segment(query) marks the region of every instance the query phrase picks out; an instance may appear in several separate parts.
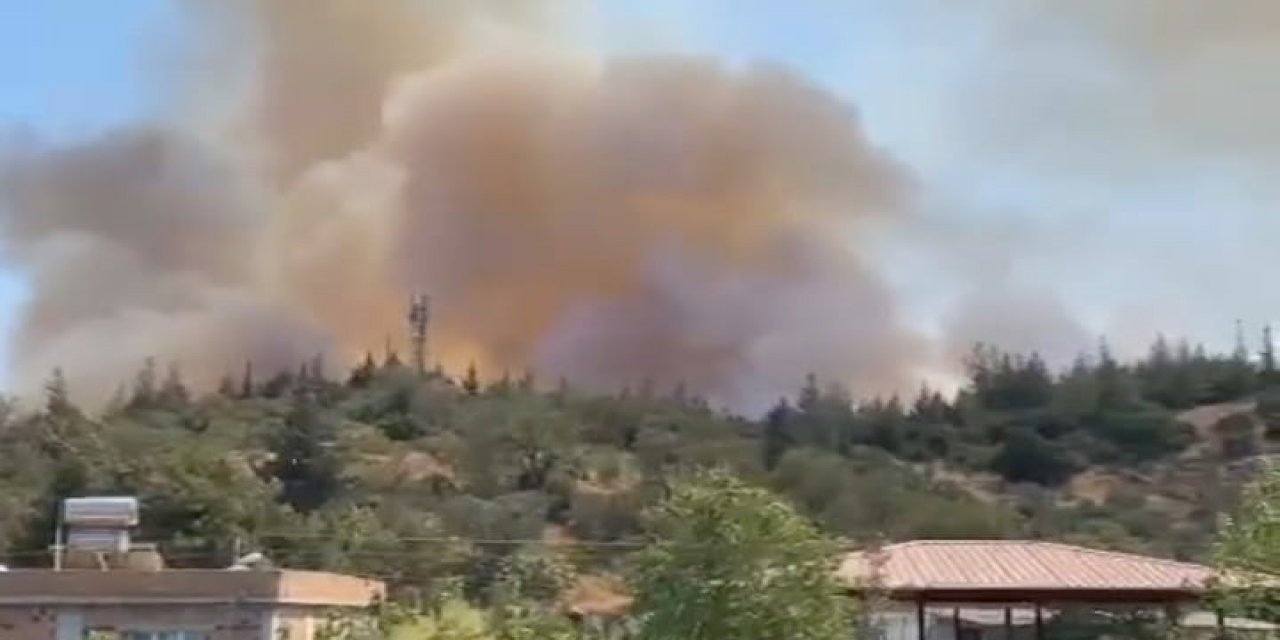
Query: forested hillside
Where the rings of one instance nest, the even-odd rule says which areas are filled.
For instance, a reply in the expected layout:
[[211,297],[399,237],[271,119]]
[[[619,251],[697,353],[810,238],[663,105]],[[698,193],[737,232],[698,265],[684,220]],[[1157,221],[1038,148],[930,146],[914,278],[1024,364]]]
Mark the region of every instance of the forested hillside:
[[1236,470],[1280,437],[1280,384],[1269,348],[1256,360],[1242,352],[1218,357],[1160,340],[1139,363],[1118,363],[1104,347],[1057,375],[1039,359],[980,346],[969,360],[970,384],[953,399],[923,388],[916,396],[853,400],[850,392],[811,378],[759,420],[716,410],[678,385],[643,384],[604,397],[526,375],[482,382],[472,370],[454,379],[439,371],[422,376],[392,355],[367,359],[350,371],[327,371],[320,360],[264,377],[250,366],[208,394],[186,387],[179,372],[145,364],[103,413],[81,411],[59,373],[51,375],[42,407],[6,406],[0,417],[0,537],[8,564],[46,565],[57,500],[64,496],[99,493],[139,495],[145,503],[141,538],[159,543],[172,566],[226,566],[240,551],[261,550],[279,564],[350,571],[384,577],[401,587],[430,592],[448,578],[480,597],[500,572],[561,562],[565,572],[600,572],[640,543],[643,510],[663,496],[673,478],[693,468],[722,465],[787,497],[831,532],[853,543],[928,537],[1045,537],[1187,558],[1203,557],[1220,509],[1230,505]]

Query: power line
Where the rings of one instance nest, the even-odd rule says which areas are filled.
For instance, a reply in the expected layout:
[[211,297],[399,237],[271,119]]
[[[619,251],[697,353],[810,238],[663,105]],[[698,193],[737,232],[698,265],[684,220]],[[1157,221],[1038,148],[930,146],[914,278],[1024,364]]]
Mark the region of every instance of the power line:
[[[619,548],[642,548],[650,544],[638,541],[610,541],[570,539],[566,540],[548,540],[540,538],[476,538],[461,536],[391,536],[383,539],[388,541],[407,542],[466,544],[480,546],[541,546]],[[263,532],[255,534],[257,538],[266,540],[275,539],[320,539],[333,538],[333,534],[309,532]]]

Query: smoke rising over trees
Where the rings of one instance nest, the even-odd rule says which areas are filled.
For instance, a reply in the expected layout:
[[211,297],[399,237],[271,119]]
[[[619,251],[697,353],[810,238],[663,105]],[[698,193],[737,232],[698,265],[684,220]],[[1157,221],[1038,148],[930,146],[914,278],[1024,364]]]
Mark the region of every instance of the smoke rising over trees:
[[124,364],[148,356],[179,363],[194,380],[213,381],[250,359],[268,368],[322,350],[353,361],[368,347],[404,333],[402,308],[412,291],[429,291],[438,302],[431,347],[451,369],[475,360],[484,371],[526,368],[613,388],[647,378],[676,380],[729,403],[769,400],[809,369],[875,391],[904,387],[919,376],[926,349],[901,322],[891,291],[857,249],[858,237],[907,214],[910,177],[866,140],[852,107],[786,69],[761,66],[733,70],[711,59],[677,56],[604,58],[553,42],[545,14],[516,12],[504,3],[323,2],[246,2],[193,12],[211,23],[204,36],[249,42],[234,107],[222,118],[177,118],[63,146],[28,140],[5,148],[0,173],[6,253],[33,281],[34,295],[20,329],[15,366],[27,386],[57,364],[82,389],[110,392],[106,382]]
[[[474,361],[485,374],[528,368],[610,389],[652,378],[682,381],[716,401],[758,409],[810,370],[868,393],[911,388],[922,375],[952,368],[972,340],[1006,340],[1042,351],[1053,366],[1092,339],[1075,303],[1044,283],[1066,270],[1124,280],[1114,266],[1169,265],[1125,254],[1095,236],[1123,238],[1123,251],[1168,256],[1173,231],[1149,234],[1138,222],[1054,214],[1062,223],[1027,222],[1020,230],[966,219],[953,228],[920,213],[920,177],[871,143],[855,105],[788,68],[677,54],[602,55],[576,33],[590,3],[396,0],[372,3],[237,0],[187,5],[183,50],[148,42],[146,52],[177,66],[156,78],[168,99],[155,118],[69,144],[6,134],[0,147],[0,226],[5,260],[31,283],[33,294],[14,340],[14,379],[29,392],[57,365],[86,396],[110,397],[118,372],[151,355],[202,385],[239,371],[249,359],[266,371],[322,351],[345,363],[404,331],[403,308],[410,293],[429,291],[438,302],[432,349],[453,372]],[[984,43],[980,68],[1008,71],[961,83],[967,96],[939,120],[995,167],[1058,167],[1069,182],[1101,158],[1134,188],[1168,175],[1214,175],[1186,161],[1203,150],[1222,168],[1240,167],[1248,196],[1264,195],[1274,136],[1245,134],[1271,130],[1267,73],[1217,73],[1265,61],[1275,14],[1268,3],[1236,0],[1205,21],[1194,4],[1024,3],[989,0],[970,8]],[[867,249],[885,231],[899,231],[945,264],[937,276],[963,294],[934,318],[920,318],[888,272],[903,269]],[[1123,332],[1149,339],[1154,307],[1185,318],[1189,298],[1156,288],[1138,292]],[[1238,207],[1229,212],[1246,258],[1277,229]],[[1204,261],[1189,260],[1159,281],[1203,282]],[[1121,81],[1073,68],[1049,74],[1064,62],[1110,66]],[[918,0],[901,9],[941,17],[956,9]],[[1243,294],[1231,303],[1264,317],[1266,301]],[[1079,188],[1078,209],[1118,193]],[[1064,79],[1061,90],[1035,81],[1043,76]],[[991,118],[996,102],[1017,117]],[[934,319],[938,336],[921,332]]]

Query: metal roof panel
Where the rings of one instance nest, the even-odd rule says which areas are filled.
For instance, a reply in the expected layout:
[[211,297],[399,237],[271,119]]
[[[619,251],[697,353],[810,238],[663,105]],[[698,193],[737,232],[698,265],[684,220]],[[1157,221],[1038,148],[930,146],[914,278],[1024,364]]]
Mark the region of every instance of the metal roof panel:
[[1204,566],[1161,559],[1040,541],[996,540],[992,541],[919,541],[888,545],[873,553],[857,552],[845,558],[840,575],[851,582],[865,582],[874,575],[881,587],[898,590],[957,590],[974,589],[997,590],[1173,590],[1202,588],[1214,575],[1213,570]]

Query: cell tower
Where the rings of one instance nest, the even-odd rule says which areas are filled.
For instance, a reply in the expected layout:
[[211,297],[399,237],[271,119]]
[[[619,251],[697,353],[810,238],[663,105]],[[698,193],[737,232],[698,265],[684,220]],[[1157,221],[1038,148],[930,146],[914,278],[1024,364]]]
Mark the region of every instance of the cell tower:
[[408,319],[410,324],[414,364],[420,375],[425,375],[427,368],[427,338],[430,319],[430,296],[419,294],[411,297]]
[[1237,319],[1236,326],[1235,347],[1233,353],[1233,358],[1241,362],[1246,362],[1249,357],[1249,351],[1245,336],[1244,325],[1243,320]]

